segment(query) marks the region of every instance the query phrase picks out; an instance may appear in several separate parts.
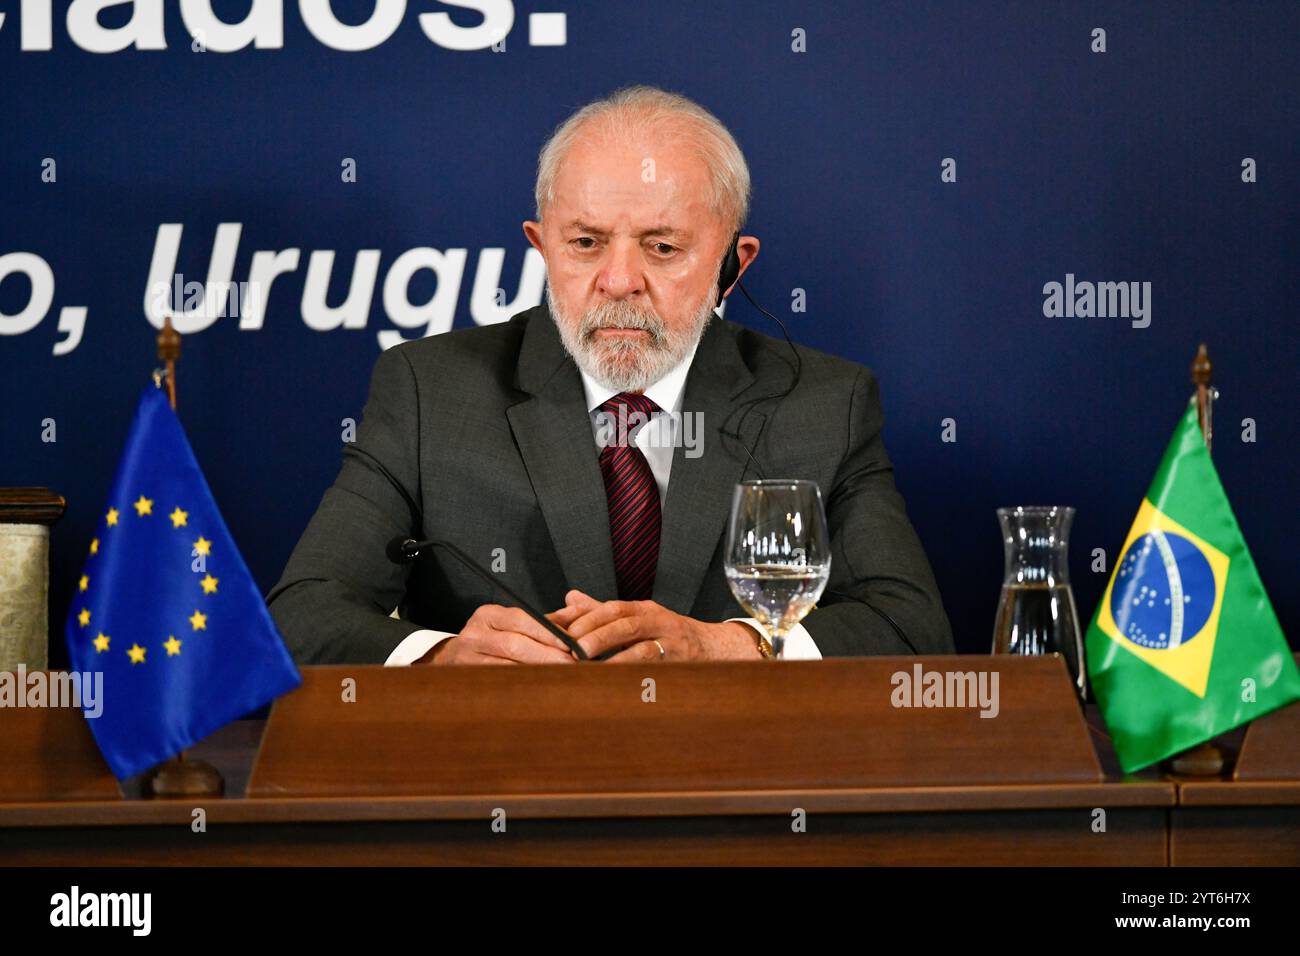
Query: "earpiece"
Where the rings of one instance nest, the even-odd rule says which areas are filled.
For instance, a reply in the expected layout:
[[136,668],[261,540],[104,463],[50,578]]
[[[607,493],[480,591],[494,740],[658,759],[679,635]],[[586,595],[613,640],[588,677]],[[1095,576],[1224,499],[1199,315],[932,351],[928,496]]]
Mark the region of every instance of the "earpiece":
[[[756,302],[742,283],[738,281],[739,272],[738,245],[739,231],[733,234],[730,248],[721,265],[718,283],[718,305],[723,301],[723,293],[734,284],[754,308],[775,323],[780,330],[792,354],[792,379],[790,385],[779,393],[750,398],[733,407],[719,429],[720,434],[735,440],[741,445],[760,478],[766,477],[751,448],[744,441],[739,432],[749,412],[759,403],[775,400],[778,406],[799,384],[802,373],[802,360],[783,322]],[[740,427],[733,429],[728,427],[736,414],[740,414]],[[760,434],[766,423],[760,429]]]
[[733,236],[727,253],[722,263],[718,280],[718,290],[717,305],[721,305],[726,291],[736,282],[740,269],[737,246],[739,234],[738,230]]

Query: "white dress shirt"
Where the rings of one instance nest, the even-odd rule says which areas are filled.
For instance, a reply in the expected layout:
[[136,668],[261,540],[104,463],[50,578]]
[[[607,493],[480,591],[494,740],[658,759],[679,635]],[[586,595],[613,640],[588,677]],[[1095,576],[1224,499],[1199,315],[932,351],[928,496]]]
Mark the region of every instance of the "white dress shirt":
[[[664,414],[658,414],[632,434],[632,440],[647,458],[657,484],[662,508],[666,498],[677,431],[681,426],[681,410],[685,384],[695,347],[682,361],[644,391],[644,395],[653,401]],[[394,650],[385,663],[389,666],[409,665],[423,656],[440,642],[456,634],[431,630],[418,630],[406,637]],[[600,384],[580,369],[588,409],[592,420],[593,442],[600,448],[602,432],[608,434],[608,421],[601,422],[600,406],[618,392]],[[797,624],[786,636],[783,658],[811,660],[822,659],[817,646],[802,624]],[[753,618],[732,618],[750,626],[759,634],[766,633],[761,625]]]

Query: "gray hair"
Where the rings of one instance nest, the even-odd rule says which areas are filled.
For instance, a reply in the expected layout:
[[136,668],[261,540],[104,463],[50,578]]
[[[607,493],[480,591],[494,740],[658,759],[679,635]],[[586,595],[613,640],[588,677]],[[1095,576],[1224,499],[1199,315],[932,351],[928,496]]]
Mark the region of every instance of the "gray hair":
[[540,151],[535,189],[536,215],[540,222],[546,210],[554,201],[554,182],[565,155],[590,123],[609,135],[626,141],[637,134],[652,131],[688,142],[700,153],[709,170],[712,182],[711,208],[738,232],[748,216],[751,188],[750,174],[743,154],[731,133],[711,112],[686,97],[646,85],[635,85],[623,88],[578,110],[556,129]]

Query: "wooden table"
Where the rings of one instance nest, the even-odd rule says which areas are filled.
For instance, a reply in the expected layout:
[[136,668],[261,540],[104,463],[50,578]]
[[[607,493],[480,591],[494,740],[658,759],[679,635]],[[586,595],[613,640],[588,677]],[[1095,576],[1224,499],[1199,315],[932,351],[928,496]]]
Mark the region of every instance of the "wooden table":
[[[1002,712],[987,722],[966,711],[911,712],[888,706],[887,676],[914,659],[649,667],[660,696],[652,706],[640,701],[640,668],[455,669],[305,668],[303,689],[279,701],[269,720],[237,721],[190,752],[223,771],[227,797],[174,801],[140,800],[137,780],[118,793],[77,711],[0,711],[0,865],[646,864],[1199,866],[1300,865],[1300,706],[1289,707],[1219,739],[1233,770],[1222,779],[1169,778],[1154,770],[1122,776],[1096,710],[1079,711],[1060,663],[1042,659],[926,658],[926,669],[1001,668]],[[364,707],[339,705],[339,681],[354,680]],[[194,832],[195,809],[202,809],[206,830]]]
[[[1167,865],[1168,816],[1176,798],[1174,785],[1163,781],[1108,782],[1081,785],[881,788],[846,790],[513,795],[506,797],[445,797],[231,798],[189,802],[138,800],[0,804],[0,865],[349,865],[634,864],[905,865]],[[233,792],[243,791],[265,722],[240,721],[206,741],[193,753],[222,769]],[[190,829],[196,805],[206,810],[208,831],[198,835]],[[1107,809],[1107,833],[1091,832],[1092,809]],[[792,809],[807,811],[807,831],[792,833]],[[506,808],[506,833],[492,832],[492,810]]]
[[[909,711],[890,706],[890,674],[915,665],[914,659],[662,666],[647,669],[659,688],[655,704],[640,701],[641,668],[434,669],[307,668],[305,688],[279,701],[269,721],[239,721],[193,750],[223,771],[231,797],[171,802],[134,799],[0,800],[0,864],[82,865],[191,864],[521,864],[1168,865],[1176,786],[1154,774],[1121,779],[1099,730],[1085,723],[1062,665],[1049,659],[927,658],[926,669],[1001,667],[1001,713],[992,721],[963,710]],[[363,707],[338,704],[339,681],[355,677]],[[196,807],[205,813],[206,833],[192,830]],[[504,810],[504,833],[492,825]]]
[[1229,751],[1233,769],[1224,780],[1178,780],[1178,803],[1171,816],[1171,863],[1178,866],[1299,866],[1300,858],[1300,704],[1295,704],[1254,721],[1246,732],[1238,755]]

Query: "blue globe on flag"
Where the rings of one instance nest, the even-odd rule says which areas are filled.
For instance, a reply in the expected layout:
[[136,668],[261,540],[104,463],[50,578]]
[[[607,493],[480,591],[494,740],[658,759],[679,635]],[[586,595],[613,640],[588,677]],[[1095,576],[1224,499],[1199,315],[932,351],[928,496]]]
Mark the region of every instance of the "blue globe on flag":
[[1171,649],[1195,638],[1205,626],[1214,608],[1216,592],[1215,577],[1209,562],[1196,544],[1181,535],[1161,530],[1153,530],[1135,539],[1122,557],[1111,594],[1110,611],[1120,633],[1135,644],[1155,650]]

